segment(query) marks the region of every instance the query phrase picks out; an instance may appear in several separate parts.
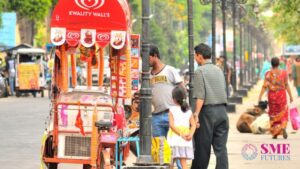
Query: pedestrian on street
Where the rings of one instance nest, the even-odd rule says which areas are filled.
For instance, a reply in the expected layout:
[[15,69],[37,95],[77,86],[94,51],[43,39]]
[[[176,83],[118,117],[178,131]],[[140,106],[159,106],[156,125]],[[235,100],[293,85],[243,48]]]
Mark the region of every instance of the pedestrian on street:
[[[179,85],[184,88],[182,79],[179,74],[174,67],[167,65],[162,62],[158,47],[151,44],[149,54],[149,63],[152,68],[151,71],[150,77],[152,92],[152,103],[154,110],[152,113],[152,137],[166,137],[169,129],[169,110],[171,106],[176,106],[172,98],[172,91],[175,87]],[[181,168],[177,161],[176,161],[179,168]]]
[[286,128],[288,121],[288,112],[287,99],[286,92],[288,92],[290,98],[290,102],[293,102],[293,99],[288,82],[288,76],[286,71],[279,68],[280,62],[279,58],[275,57],[274,56],[271,60],[272,69],[266,73],[264,83],[261,90],[258,101],[261,101],[262,97],[266,90],[268,90],[268,101],[269,111],[268,113],[270,117],[270,127],[271,125],[270,131],[273,137],[273,139],[277,139],[278,135],[282,134],[285,139],[288,137],[286,130]]
[[216,169],[228,169],[228,157],[226,144],[227,144],[229,126],[229,122],[226,110],[227,99],[226,90],[225,78],[221,69],[217,66],[212,63],[211,58],[211,50],[209,46],[202,43],[194,48],[195,52],[195,58],[196,62],[200,65],[195,73],[194,90],[194,98],[196,99],[194,116],[197,128],[194,137],[195,146],[194,159],[192,163],[192,169],[207,169],[209,163],[211,152],[211,147],[212,145],[217,160],[216,165]]
[[267,71],[268,72],[271,68],[272,67],[270,61],[267,59],[266,59],[263,64],[263,65],[260,75],[260,79],[263,80],[265,79],[265,75]]
[[284,55],[281,55],[279,61],[280,59],[279,67],[280,69],[285,70],[286,70],[287,66],[286,68],[286,59]]
[[293,66],[293,69],[292,74],[294,82],[294,86],[296,87],[298,95],[299,98],[300,96],[300,57],[299,55],[296,59],[296,61]]
[[187,160],[190,160],[194,158],[194,155],[192,139],[196,128],[196,126],[192,112],[189,108],[188,104],[186,100],[186,91],[180,86],[178,86],[173,89],[172,94],[173,102],[177,105],[170,107],[169,114],[169,121],[170,129],[168,132],[167,140],[172,150],[172,160],[170,168],[173,169],[173,164],[174,160],[180,160],[181,165],[183,169],[187,169]]
[[292,71],[295,60],[295,56],[293,55],[289,57],[286,62],[286,68],[289,80],[292,81],[293,79],[292,75]]
[[217,61],[216,65],[221,68],[221,69],[224,73],[224,75],[226,71],[226,76],[228,88],[227,95],[230,96],[233,90],[232,83],[232,72],[233,68],[231,64],[230,64],[227,59],[226,69],[225,66],[225,56],[221,55],[217,60]]
[[225,61],[225,56],[221,55],[218,59],[218,61],[216,65],[220,67],[222,71],[223,70],[225,73],[226,71],[227,77],[226,76],[228,85],[231,85],[232,70],[233,68],[229,62],[228,61],[227,59],[226,70],[224,65]]
[[9,55],[6,61],[7,62],[6,65],[6,71],[8,72],[9,78],[10,94],[12,97],[14,94],[15,82],[16,72],[15,65],[15,61],[13,57],[11,56],[13,55]]

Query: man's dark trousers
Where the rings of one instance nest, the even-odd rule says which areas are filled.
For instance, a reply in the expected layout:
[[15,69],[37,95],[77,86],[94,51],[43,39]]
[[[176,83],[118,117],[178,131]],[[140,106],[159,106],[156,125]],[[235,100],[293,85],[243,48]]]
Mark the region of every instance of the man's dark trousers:
[[194,158],[191,169],[207,169],[209,163],[211,152],[211,144],[217,159],[216,169],[228,169],[228,159],[227,150],[226,146],[228,137],[229,123],[225,105],[205,105],[201,110],[201,112],[199,116],[200,128],[197,129],[194,136],[195,146],[195,153]]

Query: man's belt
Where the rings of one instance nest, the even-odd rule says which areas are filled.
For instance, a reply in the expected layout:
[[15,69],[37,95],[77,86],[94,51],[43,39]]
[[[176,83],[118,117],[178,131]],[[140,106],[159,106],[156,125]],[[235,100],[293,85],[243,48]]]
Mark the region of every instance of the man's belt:
[[166,109],[157,113],[152,113],[152,115],[155,115],[153,116],[158,115],[164,114],[169,112],[169,109]]

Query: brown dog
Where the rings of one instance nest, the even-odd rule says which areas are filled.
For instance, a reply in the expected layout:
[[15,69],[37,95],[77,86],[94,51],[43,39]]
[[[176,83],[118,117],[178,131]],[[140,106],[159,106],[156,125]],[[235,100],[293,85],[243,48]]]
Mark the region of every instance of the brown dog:
[[267,107],[267,102],[265,101],[263,102],[259,102],[259,104],[257,105],[255,105],[253,109],[249,109],[244,113],[242,114],[237,122],[237,124],[236,126],[238,131],[242,133],[252,133],[251,126],[252,123],[260,116],[264,113],[266,113],[265,110]]

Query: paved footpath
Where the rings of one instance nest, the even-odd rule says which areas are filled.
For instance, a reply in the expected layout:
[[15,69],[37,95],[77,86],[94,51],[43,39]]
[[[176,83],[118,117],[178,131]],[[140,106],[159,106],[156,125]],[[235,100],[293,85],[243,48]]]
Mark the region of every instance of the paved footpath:
[[[288,125],[288,139],[284,140],[281,135],[277,140],[272,139],[271,135],[267,134],[263,135],[245,134],[239,133],[236,128],[236,123],[241,114],[247,109],[253,107],[258,101],[258,97],[262,84],[262,80],[255,86],[254,86],[248,94],[248,97],[243,98],[243,104],[237,105],[236,109],[237,109],[236,113],[228,114],[230,122],[230,128],[228,142],[227,146],[228,150],[229,164],[229,169],[300,169],[300,130],[298,133],[292,130],[290,122]],[[261,156],[261,144],[272,144],[277,146],[279,144],[289,144],[290,148],[290,155],[272,154],[267,155],[269,156]],[[253,160],[246,160],[242,155],[242,149],[246,144],[250,144],[254,145],[257,149],[257,157]],[[291,84],[292,91],[296,105],[300,111],[300,98],[297,98],[296,91]],[[214,169],[216,164],[215,156],[212,149],[212,152],[210,162],[208,169]],[[290,158],[290,160],[279,160],[283,158]],[[129,160],[134,162],[135,158],[132,158]],[[250,155],[253,152],[245,152]],[[264,96],[263,100],[266,100],[266,96]],[[272,158],[276,158],[276,160],[271,160]]]
[[[0,158],[1,168],[10,169],[34,169],[39,168],[40,161],[39,157],[40,153],[40,141],[44,126],[44,121],[48,115],[49,107],[49,100],[45,98],[39,98],[25,97],[19,98],[12,97],[8,98],[1,98],[0,101],[0,129]],[[262,82],[259,82],[249,93],[248,97],[244,98],[244,103],[237,106],[237,113],[229,114],[230,124],[230,129],[228,141],[229,169],[300,169],[300,131],[296,132],[293,131],[289,122],[288,126],[289,139],[285,140],[281,137],[276,140],[271,139],[271,135],[240,134],[236,129],[235,125],[240,115],[248,108],[250,108],[257,103],[258,96]],[[268,159],[269,160],[261,159],[261,144],[271,144],[275,145],[280,144],[289,144],[291,154],[285,156],[274,154],[275,155],[269,154]],[[245,160],[241,153],[243,146],[246,144],[252,144],[257,147],[257,158],[251,161]],[[71,165],[61,164],[58,169],[82,169],[82,166],[78,165]],[[213,152],[212,153],[209,169],[214,169],[216,161]],[[300,110],[300,98],[297,98],[295,89],[293,87],[294,98],[299,110]],[[135,157],[132,155],[129,161],[131,163],[135,162]],[[279,158],[290,158],[290,160],[280,160]],[[271,160],[271,158],[277,158],[276,160]]]
[[[229,114],[230,124],[230,128],[228,142],[229,165],[229,169],[300,169],[300,132],[294,132],[289,122],[288,126],[288,140],[284,140],[281,135],[277,140],[272,139],[270,134],[261,135],[247,134],[242,134],[237,131],[236,127],[236,123],[240,115],[247,109],[253,107],[253,105],[257,103],[259,94],[262,84],[261,80],[248,94],[248,97],[244,98],[242,105],[237,105],[237,112],[233,114]],[[261,144],[271,144],[275,145],[282,144],[290,144],[290,155],[286,155],[274,154],[270,154],[267,156],[261,156]],[[258,155],[254,160],[246,160],[242,155],[242,149],[245,144],[251,144],[257,147]],[[296,89],[291,85],[293,96],[295,101],[294,102],[300,111],[300,98],[297,98]],[[212,153],[209,169],[214,169],[216,162],[214,155]],[[290,160],[280,160],[290,158]],[[276,158],[276,160],[272,160],[272,158]]]

